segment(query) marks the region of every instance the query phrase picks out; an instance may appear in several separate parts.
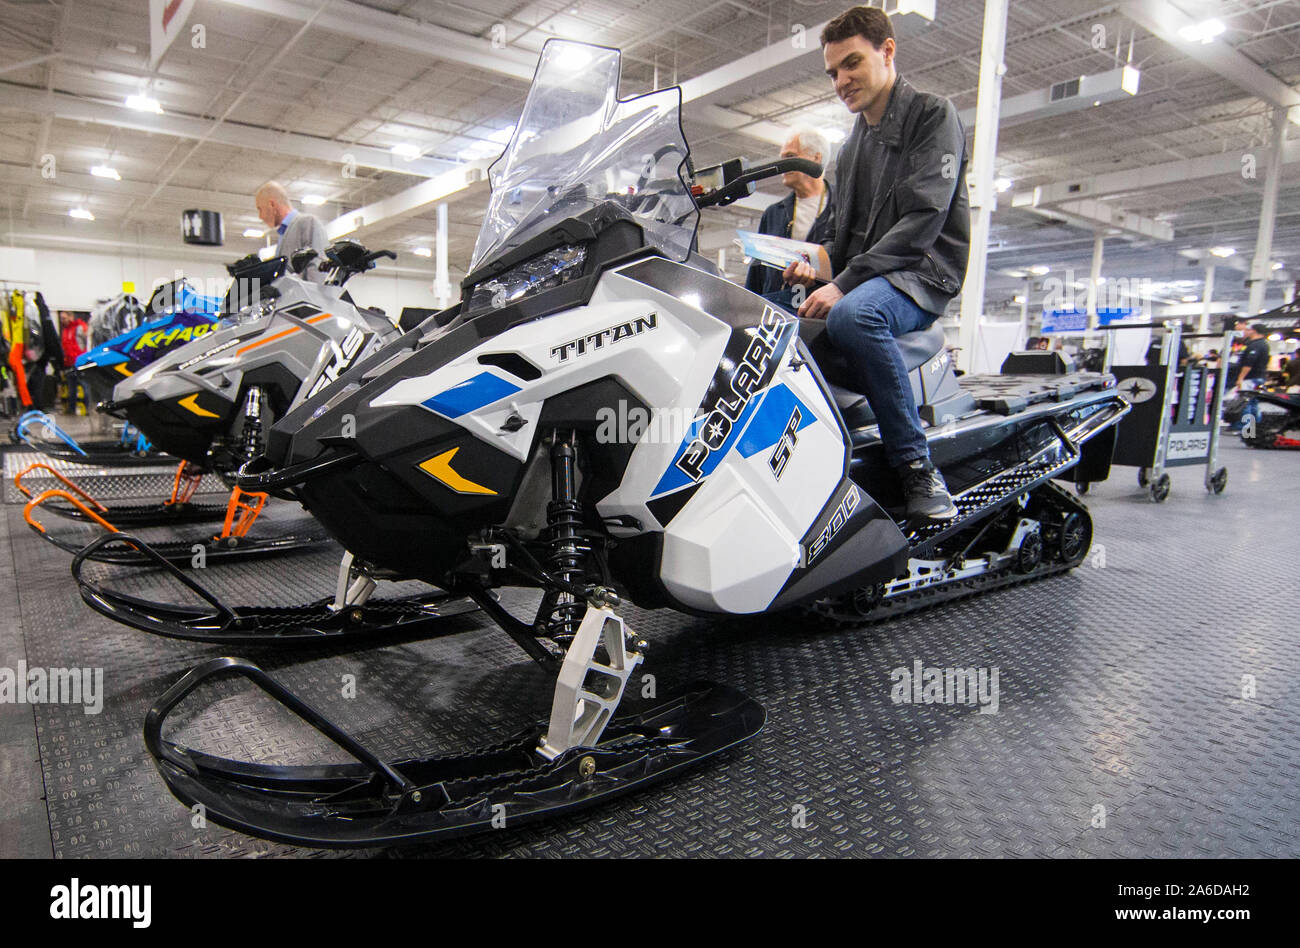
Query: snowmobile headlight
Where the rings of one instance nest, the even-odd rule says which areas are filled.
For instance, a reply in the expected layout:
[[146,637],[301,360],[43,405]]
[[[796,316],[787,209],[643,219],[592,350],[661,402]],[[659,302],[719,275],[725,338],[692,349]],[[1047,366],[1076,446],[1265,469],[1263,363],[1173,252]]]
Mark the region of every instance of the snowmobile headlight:
[[570,244],[556,248],[529,259],[504,273],[474,286],[463,313],[467,319],[485,312],[499,309],[542,291],[562,285],[580,276],[586,253],[585,245]]

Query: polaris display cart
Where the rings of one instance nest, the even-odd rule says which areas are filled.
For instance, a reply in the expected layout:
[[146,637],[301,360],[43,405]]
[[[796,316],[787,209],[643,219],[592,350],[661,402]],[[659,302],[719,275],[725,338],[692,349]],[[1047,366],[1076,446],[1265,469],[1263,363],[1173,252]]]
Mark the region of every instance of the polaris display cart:
[[[1180,321],[1173,320],[1160,323],[1138,323],[1103,327],[1108,336],[1104,370],[1116,376],[1118,392],[1131,406],[1131,410],[1119,424],[1113,464],[1138,468],[1138,482],[1155,502],[1163,502],[1172,490],[1168,467],[1205,465],[1205,489],[1219,495],[1226,488],[1228,471],[1218,464],[1218,446],[1227,372],[1222,368],[1236,331],[1228,330],[1222,335],[1220,368],[1189,364],[1180,375],[1178,365],[1181,340],[1201,334],[1183,334]],[[1113,332],[1140,329],[1163,329],[1158,364],[1116,365],[1111,362],[1115,349]],[[1088,484],[1079,484],[1079,493],[1086,493]]]

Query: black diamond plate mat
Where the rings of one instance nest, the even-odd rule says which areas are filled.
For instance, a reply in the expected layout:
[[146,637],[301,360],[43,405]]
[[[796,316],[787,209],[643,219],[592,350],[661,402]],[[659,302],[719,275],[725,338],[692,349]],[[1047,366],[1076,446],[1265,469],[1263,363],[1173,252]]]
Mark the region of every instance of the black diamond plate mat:
[[[1300,642],[1293,618],[1300,456],[1247,450],[1231,438],[1223,448],[1232,481],[1225,496],[1206,495],[1199,468],[1173,472],[1173,496],[1153,505],[1124,468],[1089,494],[1097,544],[1085,564],[1069,574],[989,594],[860,630],[822,631],[788,620],[722,622],[627,608],[627,621],[651,643],[645,668],[663,694],[696,677],[727,681],[766,705],[769,725],[755,740],[674,781],[572,816],[443,844],[347,855],[400,857],[476,856],[953,857],[992,856],[1300,856],[1300,733]],[[187,669],[228,649],[161,639],[118,626],[83,607],[68,573],[68,556],[31,534],[12,507],[6,512],[21,615],[20,638],[5,628],[0,665],[103,667],[106,695],[102,714],[60,704],[22,705],[39,739],[39,772],[0,771],[6,796],[16,782],[47,788],[50,840],[56,856],[328,856],[191,823],[191,814],[169,795],[143,749],[139,731],[148,705]],[[550,680],[480,616],[452,618],[443,638],[347,648],[243,652],[385,756],[471,749],[544,717]],[[173,713],[168,734],[211,753],[285,762],[338,759],[338,751],[244,684],[225,681],[193,696]],[[336,550],[212,568],[200,579],[238,602],[297,603],[332,593]],[[894,703],[892,671],[922,666],[997,669],[997,713],[966,706]],[[142,595],[164,590],[158,575],[97,564],[92,568]],[[6,833],[0,855],[20,855],[25,842]],[[268,521],[287,523],[300,514],[282,503]]]

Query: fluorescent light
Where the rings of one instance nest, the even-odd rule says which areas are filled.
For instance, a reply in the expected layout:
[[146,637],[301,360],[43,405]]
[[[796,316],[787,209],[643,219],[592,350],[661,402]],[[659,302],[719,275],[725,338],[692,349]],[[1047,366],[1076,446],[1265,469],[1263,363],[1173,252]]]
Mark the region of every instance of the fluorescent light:
[[301,201],[304,206],[320,206],[326,203],[326,198],[320,195],[314,194],[307,194],[302,197]]
[[1181,28],[1179,32],[1180,38],[1189,43],[1199,42],[1203,44],[1211,43],[1217,37],[1225,32],[1226,28],[1222,22],[1216,19],[1209,19],[1197,24],[1190,24]]
[[1140,72],[1137,68],[1127,65],[1123,67],[1121,77],[1121,89],[1129,95],[1137,95],[1140,85]]
[[1214,247],[1210,249],[1210,253],[1216,257],[1225,258],[1229,257],[1235,254],[1236,252],[1235,248],[1227,247]]
[[409,143],[403,143],[392,146],[391,150],[393,154],[407,161],[413,160],[419,157],[421,153],[420,149],[416,145]]
[[428,258],[432,256],[432,251],[429,247],[421,246],[413,247],[413,252],[416,256]]
[[1199,301],[1199,297],[1195,295],[1186,295],[1181,298],[1182,303],[1194,303]]
[[1018,294],[1013,297],[1013,303],[1022,303],[1026,300],[1024,296]]
[[1037,276],[1042,276],[1048,274],[1050,271],[1050,267],[1045,265],[1034,265],[1029,268],[1030,273]]
[[1008,178],[998,178],[995,182],[995,188],[1000,193],[1004,193],[1010,190],[1015,182]]
[[1278,342],[1282,341],[1282,337],[1281,333],[1274,333],[1267,336],[1270,341]]
[[248,228],[243,231],[242,236],[246,238],[260,238],[264,237],[265,231],[254,228]]
[[1093,105],[1094,107],[1098,107],[1102,104],[1100,100],[1094,100]]
[[108,166],[98,165],[91,167],[90,172],[93,176],[120,181],[121,177],[117,170]]
[[155,114],[162,114],[163,110],[158,100],[142,94],[136,94],[128,97],[125,102],[126,107],[134,110],[146,112],[151,112]]
[[96,217],[89,211],[82,207],[75,207],[69,210],[68,215],[75,219],[87,221],[94,221]]
[[1283,269],[1284,265],[1282,262],[1276,262],[1276,261],[1271,264],[1271,270],[1276,271]]

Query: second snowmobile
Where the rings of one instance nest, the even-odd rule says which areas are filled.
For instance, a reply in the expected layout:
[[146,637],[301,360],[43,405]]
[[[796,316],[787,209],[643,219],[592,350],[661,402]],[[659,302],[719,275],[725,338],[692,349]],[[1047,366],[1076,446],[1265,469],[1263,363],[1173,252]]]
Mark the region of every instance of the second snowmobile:
[[[267,496],[234,490],[228,504],[198,504],[191,499],[200,478],[206,470],[227,477],[245,460],[260,453],[265,427],[296,403],[330,383],[343,369],[400,334],[382,312],[355,305],[344,286],[352,276],[373,268],[377,259],[396,256],[390,251],[371,252],[354,241],[340,241],[327,250],[322,268],[331,274],[324,286],[299,278],[295,273],[313,260],[309,252],[294,263],[279,257],[264,262],[253,255],[227,267],[233,278],[215,325],[174,325],[154,341],[162,345],[189,337],[184,344],[122,362],[118,350],[96,350],[106,372],[128,368],[101,409],[127,420],[162,450],[181,459],[170,497],[158,503],[107,509],[74,485],[57,488],[29,501],[26,519],[42,536],[77,554],[82,542],[63,541],[34,518],[35,509],[51,499],[53,509],[117,533],[117,525],[142,526],[211,520],[224,521],[219,537],[176,540],[153,548],[166,559],[189,561],[196,541],[206,545],[208,558],[219,559],[282,552],[319,544],[326,538],[319,534],[266,538],[248,536]],[[91,553],[98,560],[141,563],[150,558],[137,546],[125,544],[99,545]],[[144,325],[136,330],[139,343],[152,339]]]
[[[821,168],[801,158],[691,170],[675,88],[620,101],[618,51],[551,39],[506,153],[491,169],[492,194],[459,305],[420,325],[281,418],[271,430],[264,459],[247,465],[239,482],[253,489],[292,491],[351,552],[360,573],[375,568],[468,594],[533,659],[556,674],[549,721],[477,754],[386,761],[247,661],[219,658],[189,672],[150,710],[145,740],[173,794],[228,827],[309,845],[375,845],[473,832],[504,815],[510,825],[596,802],[664,777],[754,736],[765,722],[762,706],[730,687],[703,682],[634,716],[616,712],[649,647],[619,613],[622,600],[712,617],[785,614],[853,624],[960,595],[1069,570],[1088,554],[1092,528],[1086,507],[1054,481],[1106,479],[1118,419],[1128,410],[1107,374],[957,376],[938,326],[899,338],[935,460],[961,513],[954,521],[910,523],[891,514],[903,501],[866,400],[826,340],[823,323],[799,320],[729,281],[693,249],[699,208],[725,205],[748,193],[756,180],[793,169],[819,175]],[[357,763],[291,767],[222,759],[173,743],[162,734],[168,713],[206,679],[230,675],[246,677],[338,744]],[[490,592],[513,584],[542,592],[536,615],[522,619],[504,610]]]
[[1255,403],[1254,412],[1245,418],[1240,434],[1243,441],[1249,446],[1259,448],[1300,449],[1300,391],[1287,391],[1267,389],[1246,392],[1245,398]]

